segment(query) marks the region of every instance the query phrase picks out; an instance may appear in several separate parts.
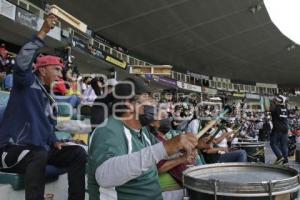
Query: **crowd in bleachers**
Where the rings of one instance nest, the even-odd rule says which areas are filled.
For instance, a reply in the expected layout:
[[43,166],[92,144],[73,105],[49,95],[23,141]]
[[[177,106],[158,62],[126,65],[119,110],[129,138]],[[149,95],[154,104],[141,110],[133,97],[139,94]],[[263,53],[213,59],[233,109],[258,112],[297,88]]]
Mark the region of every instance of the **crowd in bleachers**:
[[2,88],[7,91],[10,91],[12,87],[13,79],[12,72],[13,68],[12,68],[15,63],[15,61],[13,55],[8,52],[5,46],[5,44],[1,44],[0,51],[0,76],[2,80]]

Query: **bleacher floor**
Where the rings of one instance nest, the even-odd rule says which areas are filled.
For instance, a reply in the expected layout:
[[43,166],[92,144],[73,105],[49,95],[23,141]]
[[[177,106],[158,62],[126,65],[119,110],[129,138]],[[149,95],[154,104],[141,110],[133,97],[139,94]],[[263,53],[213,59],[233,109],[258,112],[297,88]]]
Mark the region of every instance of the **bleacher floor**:
[[[267,142],[265,144],[265,157],[266,163],[271,164],[276,160],[276,157],[272,150],[270,146],[270,144],[271,143]],[[295,169],[299,172],[300,172],[300,164],[295,162],[295,155],[290,157],[289,158],[289,164],[286,166],[288,166]]]

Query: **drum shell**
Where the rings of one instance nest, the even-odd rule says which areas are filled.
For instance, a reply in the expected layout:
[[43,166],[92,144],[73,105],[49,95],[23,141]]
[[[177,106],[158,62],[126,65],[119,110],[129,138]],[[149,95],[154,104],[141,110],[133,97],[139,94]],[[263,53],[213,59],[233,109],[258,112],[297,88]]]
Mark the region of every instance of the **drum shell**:
[[[214,195],[202,193],[188,189],[187,188],[187,192],[189,199],[190,200],[215,200]],[[223,196],[217,196],[217,200],[270,200],[270,197],[241,197]],[[272,200],[296,200],[297,198],[298,192],[292,192],[294,193],[284,195],[272,196]]]
[[[222,163],[220,164],[205,165],[200,167],[195,167],[184,172],[183,179],[183,184],[187,190],[188,196],[190,200],[215,200],[214,194],[217,194],[217,199],[220,200],[270,200],[270,193],[268,190],[268,185],[270,185],[272,189],[272,199],[286,199],[284,200],[293,199],[297,199],[299,188],[300,188],[298,171],[286,167],[254,163]],[[229,173],[230,175],[241,167],[240,173],[245,173],[249,167],[250,171],[253,166],[255,168],[254,172],[260,177],[260,172],[263,171],[263,173],[275,172],[276,177],[285,177],[279,180],[271,179],[268,181],[256,182],[252,179],[249,183],[245,182],[238,183],[236,182],[232,182],[232,180],[239,180],[240,176],[237,174],[237,179],[233,179],[227,182],[222,180],[208,179],[215,176],[209,174],[214,172],[221,174],[226,173],[233,167]],[[199,173],[200,175],[193,176],[194,173]],[[264,179],[269,176],[262,176],[263,181]],[[276,176],[278,172],[280,176]],[[280,175],[280,173],[286,176]]]

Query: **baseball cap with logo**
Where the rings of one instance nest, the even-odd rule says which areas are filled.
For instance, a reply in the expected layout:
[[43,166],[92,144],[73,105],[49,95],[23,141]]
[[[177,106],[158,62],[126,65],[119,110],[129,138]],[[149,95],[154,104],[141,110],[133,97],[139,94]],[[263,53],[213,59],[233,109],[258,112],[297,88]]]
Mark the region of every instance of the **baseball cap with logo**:
[[41,56],[37,57],[35,67],[36,70],[42,67],[45,67],[51,65],[57,65],[61,67],[62,68],[64,68],[64,63],[62,59],[62,58],[56,56],[48,55],[44,55],[46,56]]

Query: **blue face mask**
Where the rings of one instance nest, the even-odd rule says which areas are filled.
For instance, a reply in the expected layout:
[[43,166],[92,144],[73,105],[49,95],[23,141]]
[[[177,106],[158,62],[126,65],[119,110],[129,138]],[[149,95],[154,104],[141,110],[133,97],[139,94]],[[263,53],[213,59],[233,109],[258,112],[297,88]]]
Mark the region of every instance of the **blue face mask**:
[[155,111],[154,106],[146,105],[144,105],[144,114],[140,114],[139,116],[139,120],[142,126],[147,126],[151,124],[154,120],[154,113]]

